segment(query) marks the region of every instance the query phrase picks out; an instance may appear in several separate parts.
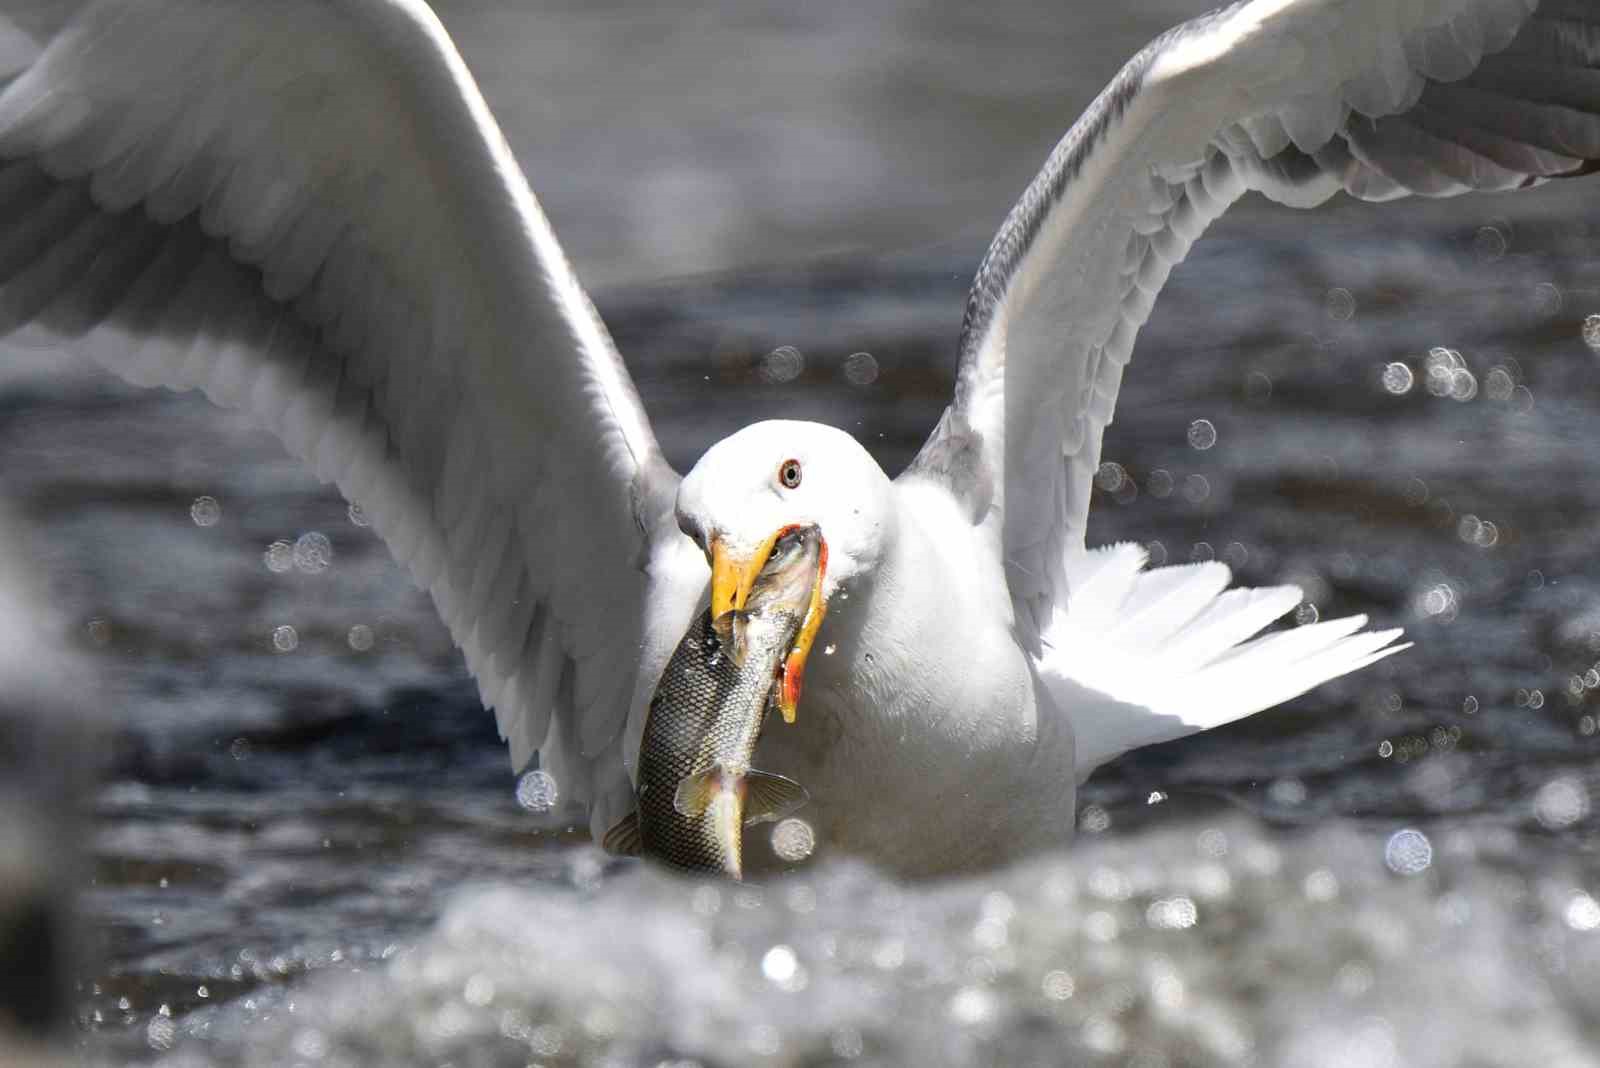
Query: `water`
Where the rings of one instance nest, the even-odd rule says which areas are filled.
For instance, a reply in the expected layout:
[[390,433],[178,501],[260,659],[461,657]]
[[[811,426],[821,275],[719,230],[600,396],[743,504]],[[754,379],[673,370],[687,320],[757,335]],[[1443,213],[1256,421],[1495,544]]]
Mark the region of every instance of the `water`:
[[[101,682],[100,782],[90,798],[75,1050],[88,1061],[180,1064],[1007,1063],[1394,1065],[1600,1063],[1600,870],[1592,840],[1600,685],[1600,578],[1594,570],[1600,382],[1586,322],[1600,310],[1592,184],[1519,196],[1401,207],[1337,206],[1312,218],[1259,205],[1229,215],[1175,274],[1136,352],[1106,445],[1089,542],[1138,539],[1160,560],[1223,559],[1248,585],[1299,581],[1320,619],[1356,612],[1406,628],[1417,649],[1233,727],[1124,757],[1085,788],[1078,848],[975,879],[902,886],[816,846],[793,880],[743,889],[693,884],[606,858],[542,817],[549,784],[515,778],[446,633],[361,518],[243,421],[192,396],[136,392],[53,353],[12,352],[0,367],[0,490],[34,529],[37,575]],[[1172,2],[1112,16],[1009,3],[981,26],[908,3],[621,14],[578,4],[537,15],[480,1],[445,9],[637,378],[664,445],[681,471],[713,440],[758,417],[817,418],[852,430],[892,472],[909,458],[947,400],[965,285],[995,223],[1073,111],[1140,41],[1191,6]]]

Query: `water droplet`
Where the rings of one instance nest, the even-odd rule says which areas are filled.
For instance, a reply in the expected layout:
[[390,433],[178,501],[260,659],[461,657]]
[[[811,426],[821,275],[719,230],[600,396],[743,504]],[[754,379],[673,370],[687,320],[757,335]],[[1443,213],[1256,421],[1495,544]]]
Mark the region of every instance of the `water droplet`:
[[516,790],[516,798],[519,805],[530,812],[545,813],[554,809],[559,796],[558,784],[552,775],[540,769],[526,771],[518,780]]
[[1185,498],[1192,503],[1197,504],[1203,503],[1211,494],[1211,485],[1204,475],[1197,474],[1190,474],[1184,479],[1182,492]]
[[834,1031],[830,1038],[830,1046],[834,1054],[843,1060],[851,1060],[861,1056],[864,1050],[864,1041],[860,1031],[852,1027],[843,1027]]
[[796,379],[804,370],[804,359],[798,348],[784,344],[763,357],[760,374],[768,383],[779,384],[787,383]]
[[350,522],[357,527],[366,527],[370,525],[370,520],[362,507],[358,504],[354,503],[349,503],[347,510],[347,514]]
[[1294,778],[1285,778],[1274,781],[1268,788],[1268,797],[1276,804],[1288,807],[1297,806],[1305,802],[1308,792],[1303,782]]
[[1157,468],[1151,472],[1147,479],[1146,484],[1147,491],[1153,496],[1159,499],[1166,499],[1173,491],[1175,483],[1171,473],[1165,469]]
[[1526,386],[1518,385],[1513,388],[1509,403],[1513,411],[1519,414],[1528,414],[1534,409],[1535,401],[1533,394]]
[[1115,940],[1119,933],[1119,924],[1115,914],[1102,910],[1096,910],[1083,918],[1083,934],[1092,941],[1100,943],[1108,943]]
[[1187,430],[1187,439],[1190,447],[1200,451],[1208,450],[1216,444],[1217,438],[1217,432],[1213,424],[1208,420],[1203,418],[1192,421]]
[[333,552],[331,543],[327,537],[319,532],[312,531],[301,535],[296,541],[293,547],[293,564],[301,571],[308,574],[318,574],[324,571],[330,566]]
[[1581,780],[1573,776],[1561,776],[1551,780],[1539,788],[1534,799],[1534,813],[1539,823],[1551,830],[1568,827],[1586,818],[1590,810],[1590,800],[1587,789]]
[[1563,295],[1559,287],[1549,282],[1543,282],[1536,285],[1534,289],[1534,305],[1536,310],[1547,315],[1552,315],[1560,312],[1563,305]]
[[347,636],[348,645],[353,651],[362,652],[372,649],[374,641],[374,631],[368,624],[356,624],[349,629]]
[[1590,895],[1582,891],[1574,891],[1563,911],[1563,918],[1568,927],[1577,931],[1592,931],[1600,927],[1600,904]]
[[1303,892],[1307,899],[1316,902],[1326,902],[1335,899],[1339,893],[1339,882],[1333,872],[1327,869],[1317,869],[1307,874],[1303,883]]
[[1356,307],[1355,299],[1349,290],[1341,287],[1335,287],[1328,290],[1325,299],[1325,308],[1327,316],[1332,320],[1342,322],[1351,319],[1355,313]]
[[1230,541],[1224,549],[1223,560],[1236,570],[1243,567],[1247,563],[1249,556],[1249,551],[1243,544],[1237,541]]
[[272,637],[273,646],[279,652],[291,652],[297,648],[299,639],[296,629],[290,625],[280,625],[273,630]]
[[1146,912],[1146,921],[1149,926],[1156,929],[1175,930],[1187,929],[1195,925],[1198,918],[1197,909],[1193,901],[1185,896],[1169,899],[1159,899],[1151,903]]
[[1382,384],[1386,391],[1394,395],[1402,395],[1408,393],[1414,386],[1414,376],[1412,370],[1406,363],[1399,361],[1389,362],[1382,373]]
[[1454,588],[1448,583],[1440,582],[1427,587],[1414,596],[1413,603],[1416,614],[1420,617],[1437,619],[1442,622],[1450,622],[1455,619],[1459,609],[1458,599]]
[[794,863],[804,860],[813,854],[816,846],[816,838],[814,830],[808,822],[800,818],[790,817],[779,822],[774,826],[771,836],[771,843],[775,853],[784,861]]
[[1042,994],[1048,999],[1056,1001],[1062,1001],[1070,999],[1075,994],[1075,982],[1073,978],[1068,972],[1061,970],[1052,970],[1044,974],[1041,983]]
[[1079,815],[1079,829],[1085,833],[1094,834],[1103,832],[1111,827],[1111,818],[1109,814],[1101,805],[1091,804],[1082,809]]
[[1496,366],[1490,370],[1485,379],[1484,386],[1485,393],[1490,400],[1498,402],[1504,402],[1510,399],[1515,387],[1515,382],[1508,370],[1502,366]]
[[237,761],[242,761],[248,759],[251,753],[251,743],[247,738],[239,737],[233,740],[229,748],[230,756]]
[[1582,326],[1582,337],[1585,344],[1593,350],[1600,350],[1600,314],[1590,314],[1584,320]]
[[1264,401],[1270,399],[1273,387],[1272,380],[1266,373],[1259,371],[1251,371],[1247,376],[1245,384],[1246,396],[1253,401]]
[[1155,805],[1163,802],[1167,800],[1167,794],[1159,790],[1150,792],[1147,798],[1147,805]]
[[1145,544],[1149,567],[1161,567],[1168,561],[1168,552],[1163,543],[1157,539]]
[[779,944],[770,948],[763,956],[761,962],[761,971],[768,980],[781,987],[789,985],[801,971],[799,961],[793,949],[787,945]]
[[1295,618],[1297,625],[1309,625],[1319,621],[1319,611],[1313,603],[1303,602],[1295,609]]
[[1441,397],[1450,396],[1455,388],[1456,373],[1465,368],[1465,363],[1458,351],[1442,347],[1435,347],[1430,350],[1425,362],[1426,370],[1426,388],[1430,395]]
[[1532,709],[1538,709],[1542,708],[1545,702],[1545,698],[1541,689],[1534,689],[1529,692],[1527,703],[1528,707]]
[[221,506],[215,497],[204,495],[194,499],[190,509],[191,518],[195,525],[204,528],[216,525],[221,517]]
[[1393,755],[1394,749],[1392,742],[1386,739],[1379,744],[1378,753],[1382,758],[1388,758]]
[[95,645],[102,647],[108,644],[112,637],[112,628],[110,623],[106,618],[97,617],[90,620],[87,625],[87,630],[90,641]]
[[1096,485],[1107,492],[1114,493],[1120,490],[1127,478],[1125,470],[1119,463],[1108,461],[1101,464],[1097,470],[1095,478]]
[[975,1026],[986,1022],[993,1018],[997,1009],[997,999],[993,993],[985,989],[977,987],[965,987],[958,991],[952,998],[949,1005],[949,1014],[959,1024],[967,1026]]
[[1430,840],[1421,831],[1407,827],[1392,834],[1385,845],[1384,856],[1386,865],[1397,874],[1408,876],[1419,874],[1432,865],[1433,851]]
[[1479,228],[1474,237],[1473,245],[1474,253],[1481,262],[1488,263],[1496,262],[1504,256],[1508,247],[1508,234],[1497,225],[1486,225]]
[[279,540],[271,543],[265,551],[263,557],[264,562],[269,571],[276,573],[283,573],[289,571],[294,565],[294,548],[288,541]]
[[1460,368],[1453,371],[1451,375],[1449,396],[1458,402],[1466,402],[1472,400],[1477,395],[1478,387],[1477,379],[1470,370]]
[[1191,548],[1190,556],[1191,562],[1211,562],[1216,556],[1213,548],[1207,541],[1196,542]]
[[869,352],[857,352],[848,357],[844,365],[845,378],[852,384],[858,386],[867,386],[875,382],[879,374],[878,363]]
[[1475,714],[1480,707],[1478,699],[1474,696],[1468,695],[1463,702],[1463,713],[1470,715]]

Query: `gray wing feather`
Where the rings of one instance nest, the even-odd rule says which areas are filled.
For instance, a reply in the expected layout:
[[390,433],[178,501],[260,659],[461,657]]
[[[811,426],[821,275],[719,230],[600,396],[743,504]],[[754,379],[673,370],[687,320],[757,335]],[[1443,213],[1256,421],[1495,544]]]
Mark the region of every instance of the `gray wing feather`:
[[983,259],[967,301],[954,402],[905,477],[939,479],[965,504],[976,522],[1001,524],[1008,580],[1024,633],[1035,632],[1068,597],[1065,562],[1080,552],[1100,447],[1135,340],[1170,272],[1210,223],[1250,189],[1291,206],[1312,207],[1340,191],[1371,201],[1522,188],[1600,167],[1600,3],[1577,0],[1255,0],[1219,10],[1164,33],[1129,62],[1064,137],[1010,213]]
[[244,409],[365,510],[396,556],[431,594],[521,766],[536,753],[563,793],[603,829],[632,801],[622,756],[642,646],[660,645],[648,622],[661,617],[677,635],[694,604],[672,575],[670,503],[676,478],[664,462],[622,361],[571,270],[472,80],[439,23],[419,0],[112,0],[88,5],[2,0],[0,13],[0,247],[0,334],[24,327],[81,348],[114,372],[138,383],[201,390],[220,404]]

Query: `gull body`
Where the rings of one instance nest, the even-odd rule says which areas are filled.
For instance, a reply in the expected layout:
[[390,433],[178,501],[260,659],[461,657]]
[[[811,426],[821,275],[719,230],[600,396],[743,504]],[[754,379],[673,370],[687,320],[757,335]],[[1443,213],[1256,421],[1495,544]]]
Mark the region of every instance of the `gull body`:
[[1372,201],[1524,188],[1600,167],[1600,0],[1249,0],[1174,27],[1132,58],[1063,138],[1005,220],[976,272],[958,342],[955,395],[912,466],[890,478],[848,434],[816,423],[760,422],[712,446],[684,478],[667,465],[627,371],[454,45],[422,0],[111,0],[87,4],[0,0],[0,330],[77,348],[130,382],[202,391],[250,414],[357,504],[439,610],[509,745],[513,769],[539,766],[598,838],[629,811],[644,716],[662,668],[699,611],[740,608],[780,529],[818,525],[830,562],[814,593],[827,606],[821,629],[803,629],[785,663],[784,709],[799,718],[764,735],[757,762],[808,786],[819,840],[909,874],[987,866],[1071,837],[1077,783],[1116,754],[1239,719],[1397,651],[1397,630],[1365,631],[1361,616],[1256,636],[1300,601],[1297,588],[1233,589],[1221,563],[1149,569],[1138,546],[1087,547],[1083,536],[1102,440],[1139,332],[1170,272],[1212,221],[1247,192],[1306,208],[1341,193]]

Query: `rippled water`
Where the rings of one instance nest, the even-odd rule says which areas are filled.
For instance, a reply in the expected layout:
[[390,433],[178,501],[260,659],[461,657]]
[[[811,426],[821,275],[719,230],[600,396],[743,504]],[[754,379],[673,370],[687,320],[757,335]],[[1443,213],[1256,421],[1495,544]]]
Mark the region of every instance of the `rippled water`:
[[[1297,581],[1309,591],[1301,621],[1359,611],[1408,629],[1417,649],[1230,728],[1126,756],[1087,784],[1079,848],[974,880],[901,886],[820,848],[792,880],[741,889],[693,884],[606,858],[531,812],[446,634],[355,511],[300,471],[269,438],[195,397],[130,390],[52,353],[8,352],[0,373],[0,488],[36,530],[38,570],[102,681],[101,783],[91,798],[76,1047],[90,1061],[240,1064],[1089,1063],[1156,1065],[1600,1065],[1600,874],[1593,839],[1600,649],[1600,575],[1595,569],[1600,410],[1598,232],[1581,190],[1301,216],[1255,207],[1225,219],[1174,278],[1140,342],[1107,443],[1089,541],[1144,540],[1158,560],[1224,559],[1247,584]],[[853,430],[892,471],[909,458],[946,400],[965,285],[988,233],[1059,127],[1053,93],[1075,101],[1182,4],[1154,5],[1069,32],[1028,4],[1009,4],[978,45],[958,14],[920,17],[913,5],[678,20],[612,20],[577,6],[541,37],[511,7],[465,2],[445,10],[487,85],[635,374],[668,453],[683,470],[710,441],[757,417],[817,418]],[[762,88],[742,100],[681,73],[734,41],[733,84]],[[547,106],[520,81],[586,70],[597,110],[579,112],[579,87]],[[653,51],[593,51],[631,25]],[[652,56],[612,73],[601,55]],[[935,88],[916,58],[944,56]]]

